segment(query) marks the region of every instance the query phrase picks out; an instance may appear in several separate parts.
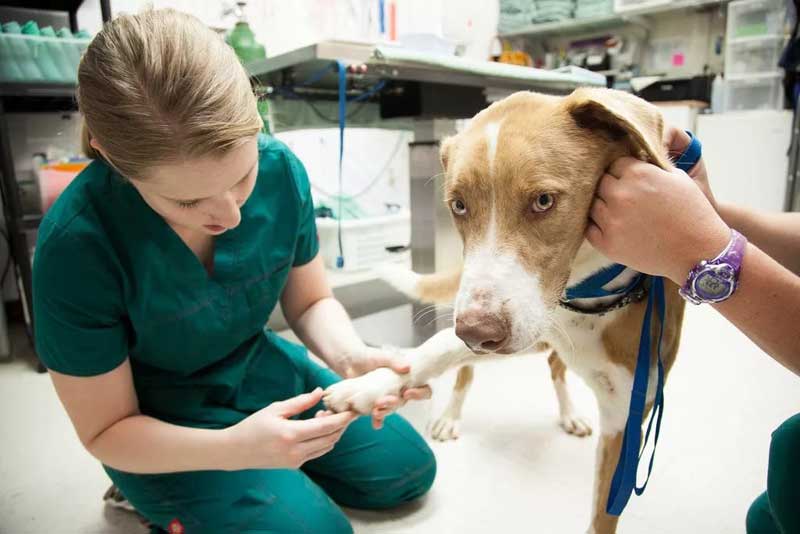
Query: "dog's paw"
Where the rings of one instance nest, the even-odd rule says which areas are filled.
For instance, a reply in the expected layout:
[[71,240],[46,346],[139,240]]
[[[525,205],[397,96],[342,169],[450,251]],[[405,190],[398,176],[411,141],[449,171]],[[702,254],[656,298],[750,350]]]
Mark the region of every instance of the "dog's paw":
[[404,385],[401,377],[391,369],[385,368],[380,368],[358,377],[341,381],[330,386],[324,391],[323,402],[327,409],[338,413],[351,410],[363,415],[370,414],[376,401],[385,395],[400,395],[400,388]]
[[580,437],[585,437],[592,434],[592,428],[588,421],[582,417],[573,415],[565,415],[560,418],[559,424],[566,433]]
[[432,438],[439,441],[446,441],[458,439],[460,432],[460,420],[448,414],[444,414],[440,418],[433,422],[430,428],[430,433]]

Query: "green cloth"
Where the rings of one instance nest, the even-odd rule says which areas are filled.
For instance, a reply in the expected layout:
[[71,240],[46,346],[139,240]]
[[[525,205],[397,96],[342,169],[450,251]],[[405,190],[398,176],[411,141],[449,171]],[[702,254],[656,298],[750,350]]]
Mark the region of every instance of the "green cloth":
[[[259,394],[282,377],[271,377],[261,360],[263,354],[275,351],[304,351],[301,347],[281,343],[262,329],[278,300],[291,267],[306,263],[317,255],[318,244],[308,177],[300,161],[280,142],[262,135],[259,139],[259,171],[254,191],[243,207],[240,226],[215,238],[214,274],[210,277],[203,265],[166,222],[145,203],[137,191],[101,161],[95,161],[74,180],[49,211],[41,224],[34,262],[33,284],[36,349],[43,363],[49,368],[67,375],[92,376],[111,371],[129,357],[141,412],[162,420],[188,426],[214,428],[229,426],[265,404]],[[297,390],[291,383],[284,388],[286,395]]]
[[754,501],[748,512],[746,522],[747,534],[795,534],[800,533],[800,474],[800,414],[795,414],[773,432],[770,447],[767,483],[767,490]]

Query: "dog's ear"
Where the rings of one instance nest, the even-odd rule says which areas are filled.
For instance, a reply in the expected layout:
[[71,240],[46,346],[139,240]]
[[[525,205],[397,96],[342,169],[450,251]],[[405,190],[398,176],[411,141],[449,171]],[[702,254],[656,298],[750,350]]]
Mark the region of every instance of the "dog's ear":
[[609,89],[583,88],[575,91],[566,98],[567,110],[580,127],[596,131],[616,142],[626,140],[630,143],[632,155],[666,169],[672,168],[662,143],[663,129],[663,119],[659,110],[653,105],[628,93]]
[[442,168],[445,173],[447,172],[451,154],[454,143],[454,136],[449,136],[442,139],[440,143],[440,157]]

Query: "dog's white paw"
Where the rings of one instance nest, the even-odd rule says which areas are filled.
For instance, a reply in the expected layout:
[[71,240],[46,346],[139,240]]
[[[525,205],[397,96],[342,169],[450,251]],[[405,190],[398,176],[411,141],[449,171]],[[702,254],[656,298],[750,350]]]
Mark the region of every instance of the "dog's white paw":
[[324,391],[323,402],[327,409],[337,412],[351,410],[364,415],[370,414],[376,401],[385,395],[399,395],[403,382],[401,377],[389,368],[380,368],[358,377],[341,381],[330,386]]
[[588,436],[592,434],[592,428],[588,421],[582,417],[574,415],[565,415],[560,418],[559,423],[562,428],[566,433],[580,437]]
[[430,432],[433,439],[440,441],[445,441],[458,439],[460,432],[460,420],[447,414],[445,414],[431,424]]

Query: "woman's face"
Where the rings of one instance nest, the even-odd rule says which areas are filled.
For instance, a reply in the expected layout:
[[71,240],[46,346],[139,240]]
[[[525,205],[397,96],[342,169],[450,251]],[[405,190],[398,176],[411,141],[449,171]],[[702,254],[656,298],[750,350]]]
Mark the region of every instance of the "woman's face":
[[147,204],[174,228],[211,235],[218,235],[237,226],[241,222],[240,208],[247,200],[253,191],[258,170],[258,154],[256,136],[220,157],[202,157],[177,163],[157,166],[149,170],[146,178],[130,180]]

